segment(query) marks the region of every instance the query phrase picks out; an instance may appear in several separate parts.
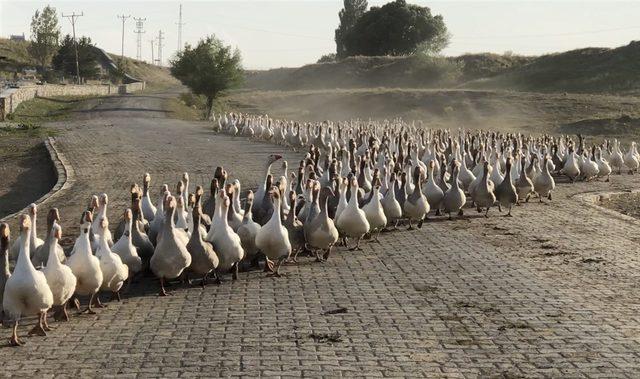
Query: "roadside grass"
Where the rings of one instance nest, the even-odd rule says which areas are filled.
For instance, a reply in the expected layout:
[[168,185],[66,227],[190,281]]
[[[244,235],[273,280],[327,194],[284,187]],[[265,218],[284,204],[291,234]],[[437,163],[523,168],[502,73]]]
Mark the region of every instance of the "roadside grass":
[[[170,118],[192,121],[198,121],[205,120],[207,112],[206,105],[206,100],[203,96],[191,94],[189,91],[181,94],[176,98],[169,99],[165,106]],[[222,97],[215,100],[213,109],[216,115],[228,111],[229,106],[226,100]]]
[[96,98],[96,96],[62,96],[64,97],[40,98],[35,98],[24,102],[19,105],[14,112],[7,116],[8,120],[18,124],[35,124],[44,122],[64,120],[68,118],[70,114],[82,100]]

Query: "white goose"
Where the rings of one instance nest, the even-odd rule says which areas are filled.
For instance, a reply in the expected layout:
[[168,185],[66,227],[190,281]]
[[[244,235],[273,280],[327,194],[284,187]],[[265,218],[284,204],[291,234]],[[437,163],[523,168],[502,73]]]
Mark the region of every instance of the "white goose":
[[[30,231],[30,241],[31,251],[34,252],[42,245],[45,244],[43,240],[37,237],[37,214],[38,210],[36,204],[33,203],[28,206],[28,212],[31,218],[32,224]],[[19,255],[21,239],[19,238],[14,241],[11,247],[10,256],[10,261],[15,261]]]
[[[3,299],[4,291],[7,281],[11,274],[10,272],[9,259],[10,237],[10,233],[9,226],[5,223],[0,223],[0,304],[1,306]],[[4,322],[5,316],[4,312],[0,305],[0,318],[0,322]]]
[[28,334],[46,335],[45,326],[46,311],[53,305],[53,296],[44,273],[37,271],[31,262],[29,255],[30,245],[29,236],[31,225],[29,215],[21,215],[19,222],[21,233],[20,237],[22,241],[18,259],[13,273],[6,282],[3,300],[3,311],[15,321],[12,336],[10,340],[11,345],[16,346],[22,345],[22,342],[18,339],[17,330],[19,319],[23,316],[38,314],[39,318],[38,323]]
[[55,244],[54,245],[55,251],[60,261],[64,262],[66,259],[64,252],[62,248],[58,243],[57,240],[55,241],[50,238],[51,236],[52,227],[60,220],[59,212],[57,208],[51,208],[47,216],[47,238],[43,244],[38,247],[32,255],[32,262],[35,267],[40,267],[45,265],[48,260],[48,257],[51,243]]
[[272,270],[275,276],[280,277],[279,270],[281,266],[289,257],[292,250],[288,235],[287,229],[282,225],[281,216],[281,195],[278,187],[273,187],[269,193],[272,199],[273,205],[273,213],[269,221],[261,227],[256,236],[255,243],[262,253],[267,257],[268,261],[275,262],[275,266]]
[[548,200],[552,200],[551,192],[555,187],[555,182],[553,178],[550,174],[547,163],[548,157],[545,155],[543,159],[543,166],[542,173],[537,176],[533,182],[534,186],[534,191],[539,194],[540,202],[543,202],[542,198],[547,196]]
[[347,207],[342,212],[337,220],[337,228],[347,237],[356,238],[356,245],[350,249],[352,250],[360,250],[359,244],[362,237],[369,232],[369,224],[363,211],[358,207],[358,183],[356,178],[351,178],[351,195]]
[[[202,276],[201,285],[204,288],[212,271],[217,282],[218,279],[215,270],[219,264],[219,259],[211,244],[203,239],[203,234],[201,228],[196,227],[192,233],[189,241],[186,246],[187,250],[191,256],[191,262],[189,266],[188,272],[193,273],[197,275]],[[198,198],[192,211],[194,223],[200,225],[202,213]],[[202,195],[202,189],[198,187],[198,197]]]
[[380,191],[381,183],[378,177],[374,178],[371,200],[366,204],[362,208],[370,227],[370,232],[372,235],[376,231],[375,240],[377,240],[380,233],[387,225],[387,219],[381,201],[381,196]]
[[412,222],[414,221],[418,222],[418,228],[421,228],[424,219],[430,210],[429,204],[421,189],[421,181],[422,169],[418,166],[416,166],[413,175],[414,189],[412,193],[408,195],[403,208],[403,212],[409,223],[409,230],[413,229]]
[[124,264],[128,266],[130,277],[141,271],[142,267],[142,261],[132,240],[132,223],[133,215],[131,210],[127,209],[124,213],[123,217],[125,222],[125,226],[123,234],[117,242],[111,248],[112,252],[119,256]]
[[154,219],[157,209],[153,204],[150,199],[149,194],[149,189],[151,178],[150,173],[145,173],[143,177],[143,191],[141,205],[142,211],[145,219],[150,222]]
[[[444,193],[440,187],[436,184],[434,175],[435,163],[434,159],[428,162],[428,177],[427,182],[424,188],[424,193],[431,209],[436,209],[436,215],[439,215],[442,201],[444,197]],[[473,174],[469,172],[469,175],[473,176]],[[470,181],[467,185],[467,188],[470,183]]]
[[249,191],[247,195],[244,215],[242,223],[238,229],[237,233],[239,237],[246,256],[246,259],[255,264],[259,250],[256,244],[256,237],[261,228],[261,226],[253,220],[253,215],[251,210],[254,199],[254,195],[252,191]]
[[92,225],[92,213],[89,211],[85,211],[82,216],[80,228],[80,235],[76,240],[71,254],[66,263],[71,269],[77,280],[75,294],[83,296],[90,296],[89,302],[85,312],[91,314],[95,314],[92,308],[94,302],[94,298],[101,286],[103,281],[103,275],[100,266],[100,260],[92,253],[90,240],[90,236]]
[[150,262],[151,271],[160,279],[160,296],[168,296],[164,287],[165,279],[173,279],[179,277],[182,273],[191,263],[191,256],[186,247],[186,243],[178,234],[173,219],[176,207],[176,200],[170,195],[165,198],[164,204],[165,212],[164,216],[165,220],[161,232],[161,236],[152,256]]
[[[400,204],[396,198],[396,193],[395,189],[396,183],[396,174],[392,172],[390,178],[387,190],[381,202],[382,207],[388,223],[393,223],[396,227],[398,222],[402,217],[402,208]],[[345,196],[345,204],[346,202],[346,195]]]
[[46,266],[42,270],[46,278],[49,287],[53,296],[53,306],[60,307],[54,316],[56,320],[68,321],[69,317],[67,311],[67,303],[74,293],[76,288],[77,280],[70,267],[63,264],[59,259],[56,253],[56,247],[61,237],[61,226],[54,224],[49,235],[49,253]]
[[214,248],[218,255],[219,260],[218,273],[227,272],[233,269],[233,280],[238,280],[238,265],[245,255],[240,238],[231,228],[228,224],[226,215],[230,206],[230,200],[226,195],[224,190],[220,190],[216,202],[216,207],[210,230],[205,239],[213,244]]
[[[122,287],[124,282],[129,277],[129,271],[127,266],[122,261],[120,257],[112,251],[108,243],[108,235],[106,231],[108,228],[108,219],[102,218],[100,224],[100,239],[96,255],[100,261],[100,268],[103,274],[103,281],[100,290],[104,291],[108,291],[112,293],[112,297],[120,300],[120,296],[119,292]],[[96,298],[96,302],[99,306],[101,304],[99,298]]]

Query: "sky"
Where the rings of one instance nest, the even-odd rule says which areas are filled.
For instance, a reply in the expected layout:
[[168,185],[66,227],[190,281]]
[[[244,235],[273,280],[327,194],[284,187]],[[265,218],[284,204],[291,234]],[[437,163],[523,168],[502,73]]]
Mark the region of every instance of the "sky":
[[[89,36],[97,45],[112,53],[121,53],[122,22],[117,15],[133,16],[125,21],[124,55],[135,58],[137,50],[134,17],[145,18],[142,40],[142,60],[151,61],[151,39],[157,40],[160,29],[163,33],[163,65],[178,50],[178,24],[179,3],[183,6],[183,21],[182,42],[194,44],[205,35],[213,34],[241,50],[245,68],[260,69],[283,67],[295,67],[315,62],[321,55],[335,51],[334,31],[338,24],[338,13],[342,6],[342,1],[316,1],[308,0],[286,1],[110,1],[103,0],[67,1],[34,1],[0,0],[0,37],[25,33],[28,39],[31,15],[48,4],[56,8],[59,14],[84,13],[76,22],[76,34]],[[442,14],[452,37],[450,45],[442,53],[446,55],[483,52],[503,53],[507,51],[525,55],[538,55],[591,46],[602,47],[618,47],[640,37],[640,1],[617,2],[613,1],[477,1],[433,1],[409,0],[408,2],[430,7],[433,14]],[[68,18],[61,18],[62,34],[71,33],[71,24]],[[382,5],[388,1],[370,1],[369,5]]]

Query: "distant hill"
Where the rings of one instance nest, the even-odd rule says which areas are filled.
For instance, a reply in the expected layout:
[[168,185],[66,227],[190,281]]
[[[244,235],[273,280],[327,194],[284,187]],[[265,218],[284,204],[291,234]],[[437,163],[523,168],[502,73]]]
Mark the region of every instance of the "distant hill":
[[311,64],[296,68],[283,68],[261,71],[248,71],[245,85],[246,89],[269,90],[314,90],[339,88],[350,89],[383,87],[390,88],[458,88],[510,90],[540,92],[640,94],[640,43],[635,41],[625,46],[614,48],[587,48],[537,57],[491,54],[470,54],[424,61],[416,57],[351,57],[339,62]]
[[627,45],[616,48],[587,48],[574,50],[566,52],[541,56],[524,65],[506,71],[491,78],[479,79],[465,83],[464,87],[468,88],[489,89],[509,89],[521,91],[548,92],[601,93],[640,93],[640,41],[634,41]]
[[309,64],[298,68],[280,68],[276,69],[247,71],[245,88],[264,90],[291,90],[314,89],[388,87],[399,88],[433,88],[456,85],[463,81],[493,76],[512,68],[521,66],[534,58],[511,55],[485,54],[469,54],[457,57],[445,58],[393,57],[388,56],[372,57],[351,57],[338,62]]
[[[36,64],[28,53],[27,49],[29,41],[13,41],[4,38],[0,38],[0,78],[3,71],[8,71],[21,70],[24,68],[34,68]],[[168,68],[153,65],[130,58],[124,57],[128,63],[129,71],[128,73],[131,77],[146,81],[149,86],[158,88],[179,85],[179,81],[170,75]],[[118,57],[118,54],[110,54],[100,50],[99,59],[100,63],[107,68],[109,64],[109,57]]]

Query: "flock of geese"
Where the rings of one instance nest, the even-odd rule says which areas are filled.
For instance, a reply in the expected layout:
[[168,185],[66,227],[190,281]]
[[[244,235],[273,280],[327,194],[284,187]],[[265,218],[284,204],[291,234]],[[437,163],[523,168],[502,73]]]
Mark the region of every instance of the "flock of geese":
[[[94,308],[103,306],[98,294],[106,293],[119,300],[121,291],[134,277],[152,273],[160,282],[160,296],[168,295],[164,285],[171,280],[193,283],[197,280],[203,286],[210,280],[220,283],[222,276],[230,273],[235,281],[240,269],[263,267],[271,276],[280,276],[280,268],[286,261],[296,262],[299,253],[305,252],[320,262],[329,259],[333,247],[341,245],[357,251],[363,238],[377,240],[380,233],[406,223],[409,229],[420,228],[428,218],[443,215],[463,217],[466,208],[474,208],[486,217],[493,206],[511,216],[512,207],[528,201],[532,196],[551,200],[556,178],[564,175],[572,181],[609,180],[612,171],[633,173],[638,170],[640,158],[634,141],[625,153],[617,140],[587,146],[582,138],[542,136],[534,137],[511,133],[434,130],[396,120],[380,122],[300,123],[240,114],[226,114],[214,119],[213,131],[286,146],[307,152],[293,171],[278,154],[271,154],[265,161],[263,180],[255,192],[242,193],[240,180],[231,178],[223,167],[216,168],[206,199],[202,186],[191,187],[188,173],[182,175],[173,194],[166,183],[153,192],[158,195],[155,204],[151,199],[151,175],[144,173],[141,187],[133,183],[130,189],[131,201],[112,233],[107,214],[109,199],[107,194],[92,196],[79,221],[80,232],[70,253],[66,255],[59,243],[62,233],[58,208],[47,212],[47,234],[45,240],[38,238],[36,228],[38,209],[34,203],[18,219],[19,236],[11,243],[9,225],[0,223],[0,294],[2,298],[2,320],[13,324],[11,345],[22,345],[17,333],[18,321],[25,316],[38,316],[38,321],[29,334],[46,335],[48,312],[52,308],[54,320],[69,320],[67,308],[69,302],[80,310],[80,297],[89,299],[83,312],[95,313]],[[281,161],[278,175],[272,174],[273,165]]]

